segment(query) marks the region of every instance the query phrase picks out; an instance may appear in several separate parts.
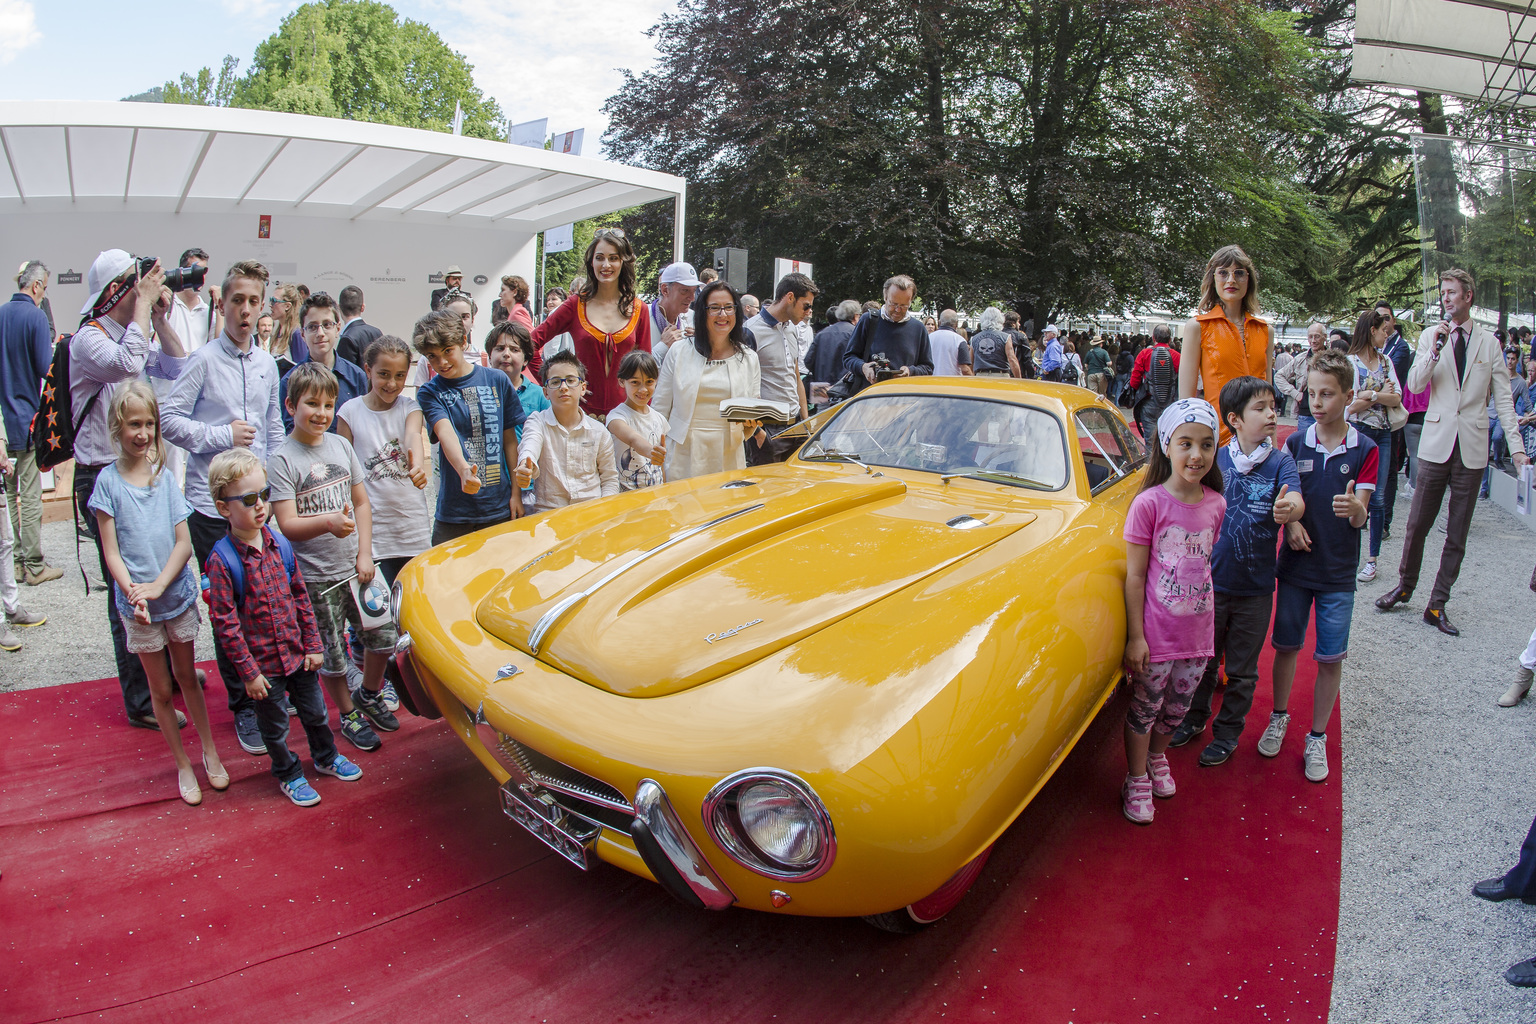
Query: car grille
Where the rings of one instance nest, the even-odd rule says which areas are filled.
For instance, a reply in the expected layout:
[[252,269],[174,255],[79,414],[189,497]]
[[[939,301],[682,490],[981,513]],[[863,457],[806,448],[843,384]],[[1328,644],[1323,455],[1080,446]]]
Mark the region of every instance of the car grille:
[[634,815],[633,809],[628,800],[614,787],[547,756],[516,740],[502,735],[499,744],[504,755],[513,760],[532,782],[553,792],[560,803],[572,811],[598,824],[627,833]]

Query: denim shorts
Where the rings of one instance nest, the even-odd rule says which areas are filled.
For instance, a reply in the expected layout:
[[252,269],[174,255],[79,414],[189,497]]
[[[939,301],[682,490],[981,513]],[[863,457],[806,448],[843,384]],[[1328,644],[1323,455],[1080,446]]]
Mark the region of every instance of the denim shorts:
[[1304,642],[1309,612],[1315,603],[1316,609],[1316,639],[1314,660],[1319,663],[1337,663],[1346,658],[1355,595],[1353,591],[1323,592],[1281,581],[1277,582],[1276,602],[1272,644],[1276,651],[1290,652],[1301,651]]

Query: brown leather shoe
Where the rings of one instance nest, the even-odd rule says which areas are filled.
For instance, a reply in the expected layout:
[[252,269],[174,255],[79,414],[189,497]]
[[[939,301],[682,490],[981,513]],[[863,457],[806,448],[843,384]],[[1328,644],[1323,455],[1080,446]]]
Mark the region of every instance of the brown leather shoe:
[[1380,610],[1386,611],[1401,603],[1406,603],[1411,597],[1412,591],[1399,586],[1377,598],[1375,602],[1376,607]]
[[1459,630],[1449,620],[1443,608],[1431,608],[1424,611],[1423,622],[1434,625],[1443,633],[1450,636],[1459,636]]

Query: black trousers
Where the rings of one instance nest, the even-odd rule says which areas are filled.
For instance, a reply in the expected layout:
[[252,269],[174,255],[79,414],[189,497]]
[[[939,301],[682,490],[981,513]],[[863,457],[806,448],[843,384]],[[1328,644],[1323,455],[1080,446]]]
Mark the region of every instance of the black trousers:
[[1536,821],[1534,821],[1521,848],[1518,864],[1504,876],[1506,884],[1522,896],[1536,896]]
[[1214,638],[1215,656],[1210,659],[1185,719],[1186,725],[1202,727],[1210,719],[1212,699],[1215,691],[1219,664],[1225,654],[1227,684],[1212,732],[1214,739],[1236,741],[1242,733],[1246,716],[1251,707],[1258,679],[1258,663],[1268,630],[1274,594],[1234,596],[1219,592],[1215,593]]
[[[202,573],[206,573],[211,551],[216,543],[228,534],[228,522],[222,518],[210,517],[193,509],[188,521],[189,531],[195,555]],[[214,641],[216,667],[226,689],[228,708],[235,713],[254,708],[253,704],[215,632]]]
[[113,643],[114,655],[126,713],[130,718],[153,717],[153,708],[146,676],[139,656],[126,649],[126,631],[118,612],[113,595],[112,577],[107,568],[95,513],[87,507],[98,477],[105,466],[86,466],[77,464],[74,471],[73,494],[77,513],[84,518],[87,529],[95,544],[102,578],[109,585],[106,606]]

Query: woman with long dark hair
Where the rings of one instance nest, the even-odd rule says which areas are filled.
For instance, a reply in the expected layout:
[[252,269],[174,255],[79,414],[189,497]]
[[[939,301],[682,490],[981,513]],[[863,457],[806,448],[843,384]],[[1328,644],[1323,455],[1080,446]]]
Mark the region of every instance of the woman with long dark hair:
[[635,253],[623,230],[618,228],[600,228],[585,252],[585,277],[580,287],[530,333],[536,352],[532,372],[539,374],[544,343],[562,334],[569,334],[575,354],[587,371],[587,389],[581,404],[585,412],[600,419],[625,399],[622,386],[617,379],[617,369],[625,354],[636,349],[651,351],[650,325],[647,305],[638,299],[636,287]]
[[665,477],[669,482],[746,466],[744,440],[756,433],[760,424],[753,422],[735,423],[722,418],[718,409],[722,400],[760,395],[760,370],[756,352],[747,346],[740,295],[727,283],[719,280],[703,285],[693,304],[694,335],[669,347],[651,407],[668,419]]
[[[1355,373],[1354,398],[1346,412],[1346,418],[1358,432],[1372,439],[1378,445],[1380,465],[1391,466],[1392,436],[1388,410],[1402,405],[1402,391],[1392,363],[1380,353],[1392,329],[1392,316],[1381,308],[1362,311],[1357,321],[1347,355]],[[1379,487],[1372,494],[1369,506],[1369,552],[1365,563],[1356,578],[1362,582],[1373,582],[1376,577],[1376,565],[1381,545],[1385,508],[1384,489]]]
[[1183,326],[1178,392],[1181,398],[1196,397],[1198,387],[1218,411],[1221,445],[1229,442],[1231,435],[1218,401],[1222,389],[1229,380],[1246,375],[1268,381],[1273,379],[1273,332],[1269,324],[1259,317],[1259,275],[1250,257],[1237,245],[1224,246],[1211,256],[1204,273],[1197,315]]

